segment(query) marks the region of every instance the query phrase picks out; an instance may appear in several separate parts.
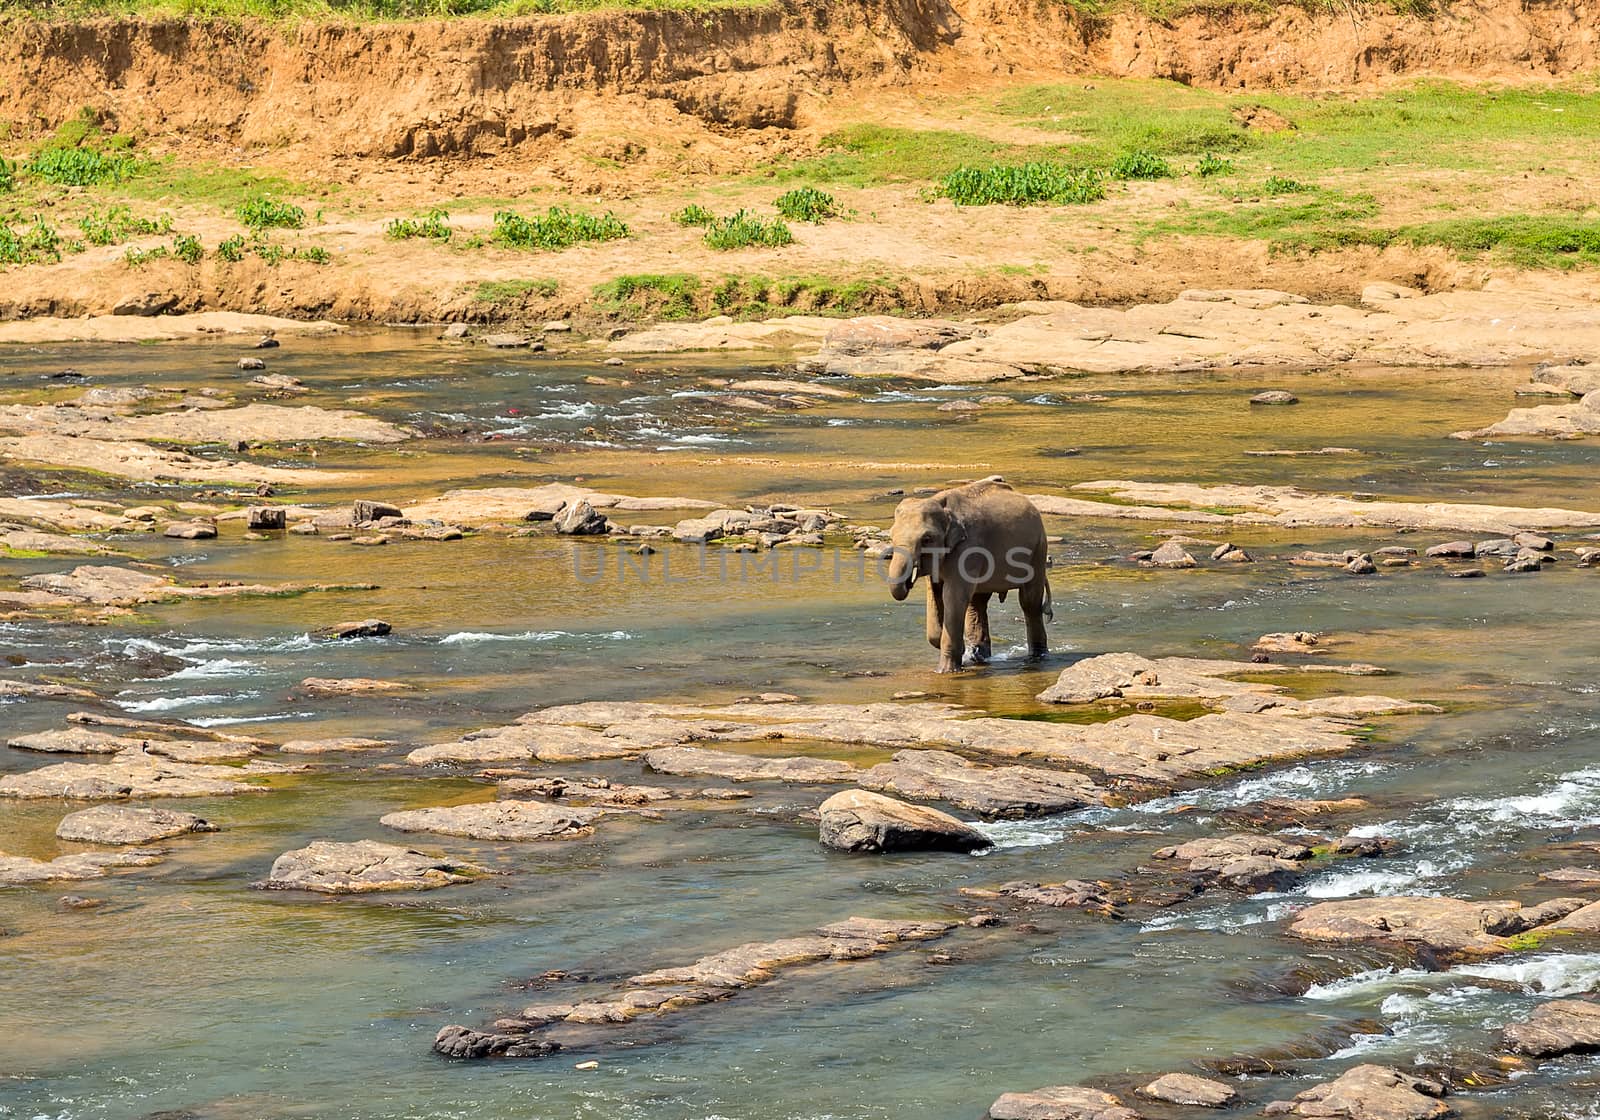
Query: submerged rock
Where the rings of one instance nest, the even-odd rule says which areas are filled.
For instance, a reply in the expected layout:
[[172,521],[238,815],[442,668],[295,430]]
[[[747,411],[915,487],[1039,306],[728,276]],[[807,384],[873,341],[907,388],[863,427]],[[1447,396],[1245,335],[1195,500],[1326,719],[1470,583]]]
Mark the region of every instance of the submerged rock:
[[582,838],[593,835],[593,823],[608,812],[602,808],[558,807],[543,802],[497,801],[484,803],[403,811],[387,814],[379,819],[384,826],[403,832],[430,832],[485,840],[522,841]]
[[1184,1073],[1172,1073],[1161,1076],[1140,1089],[1140,1093],[1151,1098],[1176,1105],[1218,1108],[1231,1104],[1238,1099],[1238,1094],[1231,1086],[1218,1081]]
[[882,853],[929,850],[969,852],[993,846],[992,841],[971,826],[951,816],[926,807],[907,804],[872,792],[857,789],[839,793],[825,801],[820,808],[820,840],[827,847],[849,852]]
[[1185,863],[1189,871],[1217,879],[1237,888],[1250,891],[1277,889],[1287,885],[1301,874],[1304,864],[1313,857],[1312,849],[1299,841],[1273,836],[1239,834],[1226,837],[1202,839],[1158,850],[1153,857],[1158,860],[1176,860]]
[[1576,919],[1587,907],[1584,899],[1559,899],[1528,907],[1511,900],[1474,902],[1445,897],[1397,896],[1340,900],[1316,904],[1299,913],[1289,927],[1290,934],[1314,941],[1353,943],[1389,943],[1450,956],[1488,956],[1516,949],[1512,936],[1542,928],[1577,928],[1580,922],[1561,925],[1561,919]]
[[1366,1064],[1352,1068],[1334,1080],[1299,1093],[1291,1102],[1274,1102],[1265,1109],[1266,1114],[1290,1114],[1322,1120],[1435,1120],[1452,1114],[1453,1110],[1439,1098],[1446,1092],[1440,1083],[1406,1074],[1388,1067]]
[[948,751],[910,750],[897,752],[888,763],[879,764],[854,777],[864,788],[904,797],[942,801],[986,816],[1027,817],[1057,813],[1104,802],[1105,794],[1086,774],[1021,766],[982,767]]
[[256,885],[264,889],[303,890],[322,893],[345,894],[403,890],[426,890],[474,880],[490,873],[477,865],[424,854],[415,850],[373,841],[341,842],[317,840],[306,847],[285,853],[276,859],[266,880]]
[[1254,405],[1288,405],[1298,403],[1298,397],[1289,391],[1281,390],[1267,390],[1250,397],[1250,403]]
[[363,695],[409,691],[413,686],[402,682],[364,678],[318,678],[312,677],[301,680],[300,688],[312,695],[333,696]]
[[508,1058],[532,1058],[543,1057],[563,1049],[559,1043],[532,1038],[525,1035],[510,1035],[476,1031],[463,1026],[453,1025],[442,1028],[437,1034],[432,1047],[434,1051],[448,1058],[474,1060],[499,1057]]
[[392,624],[380,619],[366,619],[344,622],[313,631],[313,637],[326,640],[345,640],[386,636],[392,632]]
[[218,827],[194,814],[159,808],[102,805],[72,812],[57,825],[56,836],[63,840],[105,844],[143,844],[188,834],[220,831]]
[[1141,1120],[1140,1115],[1109,1093],[1075,1086],[1054,1086],[1027,1092],[1003,1093],[988,1109],[989,1120]]
[[1586,999],[1566,999],[1547,1002],[1536,1008],[1528,1020],[1507,1026],[1502,1033],[1502,1042],[1505,1048],[1513,1053],[1543,1058],[1575,1053],[1588,1053],[1600,1051],[1600,1002]]
[[252,773],[250,769],[184,763],[157,758],[138,751],[126,751],[103,763],[61,763],[18,774],[0,776],[0,798],[60,798],[82,800],[116,800],[147,797],[221,796],[264,791],[265,787],[237,780]]
[[668,747],[650,751],[642,756],[642,762],[649,770],[680,776],[703,776],[738,782],[751,781],[781,781],[806,784],[855,781],[861,772],[849,763],[828,759],[804,757],[770,757],[734,753],[694,747]]
[[318,754],[348,751],[371,750],[381,749],[396,746],[395,741],[389,740],[354,737],[336,737],[332,738],[308,740],[303,739],[286,741],[280,745],[279,750],[284,753],[295,754]]
[[110,869],[134,866],[148,866],[160,862],[161,852],[136,849],[122,852],[88,852],[68,854],[46,861],[0,853],[0,886],[26,885],[60,880],[79,881],[104,877]]

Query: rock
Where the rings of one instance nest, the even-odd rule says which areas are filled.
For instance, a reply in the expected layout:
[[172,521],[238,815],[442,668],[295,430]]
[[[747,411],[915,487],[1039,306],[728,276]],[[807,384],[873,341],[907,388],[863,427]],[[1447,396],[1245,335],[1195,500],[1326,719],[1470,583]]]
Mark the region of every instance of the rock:
[[16,736],[6,740],[6,746],[16,749],[48,753],[115,755],[130,750],[139,750],[142,744],[140,740],[82,728],[63,728]]
[[528,347],[532,341],[528,336],[509,333],[501,333],[483,336],[480,341],[487,347],[498,349],[505,348],[521,348]]
[[565,333],[570,332],[572,328],[569,323],[562,321],[552,321],[544,323],[541,329],[542,333]]
[[395,742],[390,740],[354,737],[335,737],[323,739],[301,739],[286,741],[279,748],[280,752],[292,754],[317,754],[359,750],[374,750],[396,746]]
[[443,340],[459,341],[469,338],[471,334],[471,327],[465,323],[452,323],[445,326],[439,337]]
[[261,371],[266,369],[266,363],[262,359],[248,356],[239,358],[236,364],[237,368],[242,371]]
[[106,763],[61,763],[17,774],[0,776],[0,798],[102,800],[122,800],[132,797],[161,797],[220,796],[263,791],[265,787],[237,780],[252,773],[248,768],[183,763],[154,757],[139,751],[125,751]]
[[371,500],[356,500],[352,506],[351,520],[353,524],[360,525],[391,517],[402,518],[406,515],[399,507],[383,502]]
[[1445,897],[1397,896],[1340,900],[1316,904],[1298,913],[1289,927],[1290,934],[1310,940],[1340,943],[1389,943],[1433,952],[1445,957],[1494,955],[1514,949],[1513,935],[1575,918],[1587,907],[1582,899],[1564,899],[1525,908],[1513,900],[1474,902]]
[[748,379],[733,382],[728,388],[736,392],[749,392],[787,394],[821,397],[840,400],[857,399],[859,394],[842,389],[806,381],[771,379]]
[[163,529],[163,537],[190,540],[213,539],[218,535],[216,526],[212,522],[195,520],[193,521],[168,523]]
[[1568,867],[1540,873],[1539,879],[1546,881],[1559,882],[1566,882],[1600,886],[1600,870],[1588,868]]
[[246,509],[246,526],[249,531],[268,531],[283,530],[287,528],[287,511],[281,507],[257,506]]
[[1547,436],[1559,438],[1576,438],[1600,432],[1600,391],[1593,391],[1574,401],[1512,409],[1505,419],[1483,428],[1452,433],[1451,438],[1465,440]]
[[104,877],[110,869],[133,866],[148,866],[160,862],[161,852],[136,849],[123,852],[88,852],[68,854],[46,861],[0,853],[0,886],[25,885],[63,880],[78,881]]
[[755,781],[780,781],[803,784],[855,781],[861,772],[851,764],[835,760],[804,757],[769,757],[734,753],[694,747],[667,747],[645,753],[641,760],[646,768],[660,773],[712,777],[734,782]]
[[1544,552],[1552,551],[1555,547],[1555,541],[1547,536],[1530,532],[1521,532],[1513,535],[1513,542],[1519,549],[1523,549]]
[[425,855],[415,850],[373,841],[341,842],[318,840],[304,848],[284,853],[274,863],[267,879],[257,885],[264,889],[301,890],[337,894],[362,893],[399,890],[422,890],[471,881],[489,873],[485,869],[463,862]]
[[1262,636],[1253,643],[1252,650],[1259,653],[1269,653],[1309,655],[1327,652],[1326,648],[1318,645],[1323,636],[1313,632],[1300,631],[1292,632],[1270,633]]
[[0,697],[19,697],[62,700],[99,699],[97,694],[85,689],[45,682],[37,682],[0,680]]
[[1168,541],[1153,551],[1149,562],[1157,567],[1170,568],[1192,568],[1197,566],[1197,561],[1177,541]]
[[1255,395],[1250,398],[1251,405],[1289,405],[1298,403],[1298,398],[1291,392],[1280,390],[1268,390]]
[[366,619],[355,621],[347,621],[313,631],[313,637],[325,640],[347,640],[390,635],[393,626],[386,621],[378,619]]
[[940,412],[949,412],[974,413],[980,411],[982,406],[976,402],[967,400],[955,400],[942,403],[936,406],[935,411]]
[[1245,694],[1271,694],[1281,691],[1280,687],[1262,682],[1242,682],[1225,679],[1230,674],[1283,671],[1287,667],[1263,666],[1252,663],[1178,658],[1148,659],[1135,654],[1113,653],[1083,659],[1061,672],[1056,682],[1037,696],[1045,703],[1087,703],[1110,698],[1149,699],[1213,699]]
[[1490,556],[1511,557],[1517,555],[1519,548],[1510,538],[1497,538],[1478,542],[1473,547],[1473,556],[1479,558]]
[[563,1049],[559,1043],[537,1039],[521,1034],[508,1035],[475,1031],[460,1025],[451,1025],[443,1028],[438,1032],[432,1046],[433,1051],[452,1059],[475,1060],[490,1058],[535,1058],[547,1056]]
[[1051,814],[1103,803],[1105,795],[1088,776],[1077,772],[1049,770],[1022,766],[981,767],[947,751],[911,750],[897,752],[889,762],[876,765],[854,778],[864,788],[908,798],[942,801],[990,817],[1028,817]]
[[1527,1021],[1510,1025],[1502,1033],[1502,1045],[1513,1053],[1542,1058],[1554,1057],[1559,1055],[1600,1051],[1600,1002],[1583,999],[1551,1000],[1536,1008]]
[[410,691],[412,686],[401,682],[363,678],[313,678],[302,679],[300,689],[311,695],[334,696],[366,695]]
[[1345,566],[1344,570],[1350,574],[1357,575],[1365,575],[1375,573],[1377,569],[1370,555],[1362,555],[1351,559]]
[[579,501],[559,511],[554,518],[554,528],[557,533],[572,535],[603,535],[609,531],[610,525],[605,516],[599,513],[587,501]]
[[250,379],[250,384],[259,386],[265,389],[290,393],[306,391],[303,382],[299,379],[291,376],[280,374],[264,374]]
[[1140,1093],[1154,1099],[1177,1105],[1219,1108],[1234,1103],[1238,1098],[1237,1092],[1230,1086],[1222,1082],[1184,1073],[1172,1073],[1161,1076],[1140,1089]]
[[194,814],[164,809],[114,805],[99,805],[71,813],[60,822],[56,830],[56,837],[63,840],[105,844],[143,844],[187,834],[219,831],[218,827]]
[[1431,558],[1458,559],[1472,559],[1476,554],[1476,547],[1473,542],[1462,540],[1448,542],[1430,547],[1425,551],[1424,556]]
[[1452,1114],[1453,1110],[1439,1098],[1446,1091],[1440,1083],[1406,1074],[1388,1067],[1367,1064],[1354,1067],[1332,1081],[1316,1086],[1297,1095],[1292,1102],[1281,1102],[1285,1107],[1270,1105],[1267,1112],[1283,1112],[1326,1120],[1435,1120]]
[[1238,834],[1226,837],[1202,839],[1159,850],[1154,854],[1154,859],[1184,861],[1190,871],[1220,880],[1239,889],[1254,892],[1284,888],[1300,875],[1303,864],[1313,858],[1312,850],[1300,842],[1273,836]]
[[1113,1095],[1101,1091],[1073,1086],[1045,1087],[1031,1092],[1014,1092],[1002,1094],[988,1109],[990,1120],[1141,1120],[1138,1113],[1126,1107]]
[[1487,573],[1480,568],[1474,568],[1447,573],[1452,578],[1458,578],[1462,579],[1479,578],[1485,577]]
[[546,803],[512,801],[495,802],[403,811],[383,815],[380,821],[384,826],[403,832],[430,832],[484,840],[523,841],[582,838],[593,834],[593,823],[608,812],[600,808],[557,807]]
[[980,832],[954,817],[925,807],[910,805],[879,794],[857,789],[835,794],[820,806],[820,839],[825,846],[843,851],[879,853],[930,850],[969,852],[992,846],[992,842]]
[[840,356],[857,355],[880,351],[911,350],[937,350],[951,343],[971,338],[976,330],[968,324],[947,320],[928,319],[924,320],[906,319],[887,316],[866,316],[839,322],[828,328],[823,344],[824,351]]
[[1505,562],[1502,569],[1509,573],[1524,573],[1540,571],[1542,563],[1537,553],[1523,556],[1517,556]]
[[116,301],[111,312],[114,316],[154,317],[159,315],[176,305],[178,298],[176,294],[160,292],[138,292],[125,295]]

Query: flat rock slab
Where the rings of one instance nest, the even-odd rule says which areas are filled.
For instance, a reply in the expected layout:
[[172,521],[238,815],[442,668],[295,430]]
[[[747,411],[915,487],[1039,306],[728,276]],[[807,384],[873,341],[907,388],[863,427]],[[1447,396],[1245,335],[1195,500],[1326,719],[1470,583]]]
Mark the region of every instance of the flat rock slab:
[[1161,1076],[1140,1089],[1142,1095],[1171,1104],[1194,1107],[1220,1108],[1234,1103],[1238,1098],[1238,1094],[1231,1086],[1215,1080],[1184,1073],[1172,1073]]
[[990,1120],[1141,1120],[1140,1114],[1124,1105],[1117,1097],[1102,1091],[1074,1086],[1054,1086],[1027,1092],[1004,1093],[987,1109]]
[[483,840],[520,841],[574,839],[592,836],[594,823],[609,812],[603,808],[553,806],[547,803],[519,801],[497,801],[485,803],[402,811],[386,814],[379,820],[384,826],[403,832],[429,832]]
[[118,800],[134,798],[221,796],[265,791],[263,787],[239,779],[253,772],[249,769],[177,762],[132,751],[124,752],[103,763],[59,763],[23,773],[0,776],[0,797],[25,799],[54,798],[81,800]]
[[861,853],[888,853],[908,851],[944,851],[969,852],[991,847],[993,842],[976,829],[954,817],[927,807],[908,804],[870,791],[857,789],[841,792],[824,801],[820,808],[820,840],[824,846],[842,851]]
[[414,434],[402,428],[350,410],[329,410],[311,406],[291,407],[261,403],[232,408],[194,408],[130,415],[116,409],[91,405],[0,405],[0,429],[24,433],[48,432],[57,435],[111,441],[131,440],[183,444],[209,444],[241,441],[284,442],[335,440],[381,443],[403,442]]
[[466,863],[374,841],[340,842],[318,840],[303,848],[284,853],[276,859],[267,878],[257,885],[264,889],[301,890],[333,894],[349,894],[407,890],[426,890],[474,880],[490,873],[485,869]]
[[897,752],[888,763],[881,763],[855,776],[855,780],[862,788],[913,799],[941,801],[989,817],[1029,817],[1054,814],[1105,802],[1106,792],[1083,773],[1022,766],[980,766],[948,751],[909,750]]
[[1579,400],[1514,409],[1502,420],[1482,428],[1459,431],[1451,434],[1451,438],[1467,440],[1549,436],[1571,438],[1600,433],[1600,391],[1592,391]]
[[56,729],[16,736],[6,740],[6,746],[15,749],[46,753],[56,753],[102,755],[114,755],[130,749],[137,750],[141,744],[140,740],[85,728]]
[[0,853],[0,886],[26,885],[61,880],[78,881],[103,877],[113,868],[152,865],[161,861],[161,852],[134,850],[122,852],[88,852],[65,855],[46,861]]
[[605,350],[615,354],[676,353],[696,351],[718,351],[815,349],[827,335],[839,326],[839,320],[818,316],[794,316],[762,321],[736,322],[725,315],[699,322],[685,323],[660,323],[609,342]]
[[302,679],[300,688],[309,694],[319,696],[342,696],[383,694],[410,691],[412,686],[402,682],[364,678],[313,678]]
[[1088,703],[1108,698],[1213,700],[1244,694],[1271,694],[1283,691],[1279,686],[1258,682],[1241,682],[1226,678],[1243,673],[1278,672],[1290,670],[1289,666],[1220,660],[1180,658],[1149,659],[1133,653],[1110,653],[1084,659],[1062,671],[1055,684],[1038,694],[1038,700],[1049,703]]
[[94,700],[99,699],[97,694],[86,689],[45,682],[0,680],[0,697],[17,697],[33,699],[72,700]]
[[1179,862],[1190,872],[1245,890],[1256,891],[1280,888],[1297,879],[1314,854],[1311,848],[1297,840],[1269,835],[1236,834],[1231,836],[1201,839],[1158,850],[1152,858]]
[[438,497],[407,505],[403,516],[413,521],[432,519],[460,525],[476,525],[494,522],[519,522],[551,519],[565,507],[585,502],[594,509],[638,512],[685,509],[715,509],[718,503],[701,499],[668,496],[642,497],[607,493],[562,483],[551,483],[540,486],[520,488],[512,487],[449,490]]
[[198,815],[161,808],[101,805],[70,813],[57,826],[56,837],[63,840],[116,845],[143,844],[188,834],[220,831],[217,827]]
[[575,1026],[620,1026],[642,1017],[656,1017],[720,1001],[776,979],[780,974],[825,961],[845,963],[864,961],[908,944],[940,939],[958,924],[954,922],[851,917],[800,936],[742,944],[701,957],[688,965],[662,968],[634,975],[618,986],[588,986],[563,1001],[529,1006],[514,1020],[501,1020],[493,1031],[480,1031],[458,1025],[446,1026],[436,1035],[435,1051],[456,1058],[537,1057],[561,1049],[561,1039],[549,1036]]
[[1273,1102],[1264,1111],[1270,1115],[1288,1114],[1325,1120],[1434,1120],[1451,1115],[1454,1110],[1440,1098],[1446,1092],[1440,1083],[1406,1074],[1388,1067],[1367,1064],[1352,1068],[1334,1080],[1304,1091],[1288,1102]]
[[1338,943],[1377,943],[1425,949],[1447,956],[1490,956],[1515,949],[1514,935],[1554,929],[1585,930],[1584,911],[1592,909],[1600,916],[1600,904],[1587,905],[1584,899],[1558,899],[1527,907],[1514,900],[1470,901],[1445,897],[1397,896],[1340,900],[1316,904],[1300,912],[1289,926],[1289,933],[1308,940]]
[[754,781],[781,781],[802,784],[813,784],[855,781],[861,773],[857,767],[842,761],[804,757],[767,757],[693,747],[670,747],[647,752],[642,757],[643,764],[652,771],[680,776],[702,776],[737,782]]
[[280,745],[279,750],[284,753],[295,754],[319,754],[382,749],[396,746],[395,741],[390,740],[356,737],[333,737],[324,739],[302,739],[286,741]]
[[189,483],[259,485],[263,483],[296,485],[323,484],[352,477],[348,472],[306,468],[274,467],[236,460],[206,458],[136,442],[55,434],[0,438],[0,458],[63,468],[98,472],[136,481],[174,481]]
[[43,573],[26,577],[20,583],[25,591],[44,594],[62,605],[131,606],[185,599],[214,599],[247,596],[274,596],[320,590],[352,590],[358,587],[317,584],[281,584],[277,585],[231,584],[212,586],[183,585],[168,576],[111,565],[83,565],[64,573]]
[[1537,1008],[1528,1020],[1508,1026],[1503,1030],[1502,1041],[1505,1048],[1514,1053],[1535,1057],[1545,1058],[1574,1053],[1589,1053],[1600,1050],[1600,1002],[1583,999],[1552,1000]]
[[[1532,508],[1463,503],[1364,501],[1279,486],[1225,485],[1098,480],[1073,485],[1075,493],[1105,495],[1098,501],[1049,495],[1029,495],[1041,513],[1155,520],[1198,520],[1207,523],[1275,526],[1280,528],[1311,527],[1433,530],[1508,535],[1520,531],[1600,526],[1600,513],[1558,508]],[[1206,511],[1219,507],[1240,509],[1239,513],[1219,514]]]

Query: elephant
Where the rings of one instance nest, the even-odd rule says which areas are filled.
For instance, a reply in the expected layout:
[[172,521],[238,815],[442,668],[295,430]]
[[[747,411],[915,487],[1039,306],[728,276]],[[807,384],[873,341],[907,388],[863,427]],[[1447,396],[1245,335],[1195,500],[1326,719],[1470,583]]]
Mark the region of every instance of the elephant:
[[970,648],[974,664],[986,664],[992,651],[988,611],[990,596],[1016,590],[1025,619],[1029,656],[1038,659],[1049,653],[1044,621],[1053,617],[1047,570],[1047,541],[1042,519],[1035,506],[996,475],[973,483],[940,491],[931,497],[908,499],[898,504],[890,534],[892,547],[887,575],[892,597],[903,602],[919,575],[928,577],[926,621],[928,642],[940,651],[938,673],[960,670],[966,649]]

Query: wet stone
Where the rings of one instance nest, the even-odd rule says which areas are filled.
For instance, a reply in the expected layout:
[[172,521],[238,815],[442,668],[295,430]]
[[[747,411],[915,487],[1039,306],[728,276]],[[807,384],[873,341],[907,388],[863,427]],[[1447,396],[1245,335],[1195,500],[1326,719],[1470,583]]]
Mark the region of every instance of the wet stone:
[[220,831],[217,826],[194,814],[161,808],[101,805],[77,811],[68,815],[57,825],[56,836],[61,840],[106,844],[143,844],[188,834]]
[[1388,1067],[1368,1064],[1352,1068],[1334,1080],[1304,1091],[1288,1102],[1275,1102],[1263,1110],[1270,1115],[1288,1114],[1325,1120],[1435,1120],[1452,1114],[1453,1110],[1441,1099],[1445,1089],[1440,1083],[1406,1074]]
[[856,767],[841,761],[804,757],[765,757],[694,747],[667,747],[645,753],[642,757],[643,765],[652,771],[681,776],[703,776],[738,782],[751,781],[782,781],[803,784],[855,781],[860,773]]
[[1270,390],[1256,394],[1250,398],[1250,403],[1254,405],[1286,405],[1298,403],[1298,398],[1293,393],[1282,390]]
[[862,853],[885,853],[928,850],[970,852],[992,846],[992,842],[980,832],[958,819],[927,807],[910,805],[882,795],[859,789],[838,793],[820,806],[820,839],[824,846],[842,851]]
[[1502,1045],[1512,1053],[1541,1058],[1548,1058],[1567,1054],[1600,1052],[1600,1002],[1586,999],[1552,1000],[1538,1007],[1526,1021],[1507,1026],[1502,1033]]
[[384,826],[403,832],[429,832],[484,840],[519,841],[574,839],[592,836],[594,823],[608,812],[602,808],[584,808],[518,801],[498,801],[486,803],[402,811],[385,815],[379,820]]
[[1102,1091],[1073,1086],[1054,1086],[1027,1092],[1005,1093],[989,1106],[988,1115],[992,1120],[1140,1120],[1140,1115],[1124,1105],[1117,1097]]
[[1180,862],[1191,872],[1218,880],[1232,887],[1251,892],[1283,888],[1297,878],[1313,855],[1312,849],[1299,841],[1272,836],[1241,834],[1226,837],[1195,840],[1158,850],[1153,859]]
[[1068,811],[1104,801],[1104,792],[1085,774],[1020,766],[985,767],[974,764],[950,752],[914,750],[897,752],[888,763],[879,764],[855,777],[859,785],[878,792],[922,800],[937,800],[989,817],[1031,817]]
[[111,869],[152,865],[161,861],[161,852],[152,850],[134,849],[120,852],[87,852],[64,855],[45,861],[0,852],[0,886],[27,885],[55,881],[79,881],[104,877]]
[[1233,1087],[1221,1082],[1186,1073],[1172,1073],[1161,1076],[1140,1089],[1141,1094],[1150,1098],[1177,1105],[1219,1108],[1231,1104],[1239,1098]]
[[1321,942],[1389,944],[1432,952],[1445,957],[1491,956],[1515,949],[1514,935],[1546,928],[1582,928],[1581,914],[1592,908],[1600,915],[1600,904],[1589,907],[1584,899],[1557,899],[1526,908],[1514,900],[1471,901],[1434,896],[1397,896],[1318,903],[1298,913],[1288,929],[1293,936]]
[[1186,551],[1182,545],[1174,541],[1168,541],[1153,551],[1148,562],[1156,567],[1169,568],[1192,568],[1197,566],[1197,562],[1191,554]]
[[256,885],[264,889],[308,891],[335,894],[347,894],[405,890],[426,890],[474,880],[489,873],[484,869],[465,862],[425,854],[415,850],[373,841],[341,842],[318,840],[304,848],[284,853],[276,859],[266,880]]
[[386,621],[378,619],[367,619],[340,623],[314,631],[312,636],[326,640],[346,640],[386,636],[392,632],[392,625]]

